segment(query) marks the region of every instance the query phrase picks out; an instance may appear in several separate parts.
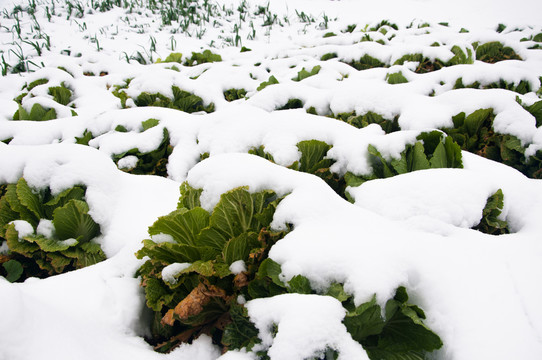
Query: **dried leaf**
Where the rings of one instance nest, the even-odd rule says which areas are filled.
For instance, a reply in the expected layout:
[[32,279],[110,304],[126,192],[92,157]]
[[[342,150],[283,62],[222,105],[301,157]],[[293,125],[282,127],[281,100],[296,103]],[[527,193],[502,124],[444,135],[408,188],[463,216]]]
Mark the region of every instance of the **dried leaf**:
[[0,254],[0,264],[4,263],[10,260],[11,260],[11,258],[5,255]]
[[193,316],[200,314],[203,310],[205,305],[209,303],[212,297],[218,297],[226,299],[226,294],[224,290],[212,285],[207,286],[201,283],[195,288],[181,301],[177,305],[174,309],[170,309],[162,319],[162,323],[171,326],[173,326],[176,317],[181,320],[185,320]]
[[249,282],[249,280],[246,272],[241,272],[235,276],[233,281],[236,288],[241,288],[247,286]]

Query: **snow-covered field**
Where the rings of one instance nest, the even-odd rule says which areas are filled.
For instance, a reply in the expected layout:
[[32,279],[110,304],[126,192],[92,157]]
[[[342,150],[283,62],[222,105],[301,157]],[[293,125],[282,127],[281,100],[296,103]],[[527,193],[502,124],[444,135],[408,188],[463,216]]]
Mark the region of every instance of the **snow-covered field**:
[[[330,348],[342,359],[365,359],[369,356],[342,321],[350,309],[329,294],[330,287],[340,284],[356,306],[372,300],[383,308],[401,285],[408,291],[409,301],[425,311],[424,324],[442,339],[443,347],[430,353],[403,354],[384,359],[542,359],[542,187],[540,169],[542,151],[542,1],[444,1],[418,0],[369,3],[362,1],[178,1],[193,6],[185,15],[173,12],[167,2],[42,0],[18,2],[0,0],[0,57],[0,184],[15,184],[22,176],[32,189],[50,189],[53,196],[75,185],[85,186],[89,214],[102,230],[96,239],[107,259],[96,264],[43,279],[32,277],[12,283],[0,276],[0,360],[61,359],[258,359],[264,350],[272,360],[330,358]],[[280,264],[282,284],[300,275],[310,281],[310,294],[292,293],[250,300],[244,305],[261,341],[255,347],[226,351],[205,334],[162,355],[148,343],[152,318],[137,272],[146,260],[135,257],[155,220],[177,209],[182,182],[202,191],[199,205],[211,213],[224,193],[244,185],[253,193],[268,189],[283,197],[269,225],[275,230],[291,229],[269,252],[269,258]],[[411,166],[414,161],[404,155],[407,148],[414,155],[420,134],[439,129],[454,137],[460,117],[470,119],[490,108],[478,125],[492,131],[471,136],[470,142],[497,135],[497,144],[461,153],[461,164],[437,165],[437,151],[428,155],[427,166]],[[56,237],[51,221],[32,227],[25,217],[13,221],[0,201],[0,263],[5,264],[10,255],[5,228],[17,229],[19,242],[26,236]],[[299,142],[316,139],[331,146],[324,156],[340,190],[332,189],[322,178],[292,164],[304,161]],[[493,235],[477,230],[489,198],[501,189],[504,201],[499,218],[507,223],[507,234]],[[405,171],[384,178],[375,173],[376,150],[391,168],[403,155]],[[480,49],[492,42],[502,43],[507,60],[489,62]],[[138,170],[145,156],[160,148],[166,160],[146,171]],[[189,265],[180,260],[156,276],[175,281]],[[247,269],[237,262],[229,268],[233,275]],[[385,121],[360,127],[373,115]],[[161,234],[151,237],[158,243],[172,240]],[[205,57],[206,49],[221,57]],[[499,155],[487,155],[496,148]]]

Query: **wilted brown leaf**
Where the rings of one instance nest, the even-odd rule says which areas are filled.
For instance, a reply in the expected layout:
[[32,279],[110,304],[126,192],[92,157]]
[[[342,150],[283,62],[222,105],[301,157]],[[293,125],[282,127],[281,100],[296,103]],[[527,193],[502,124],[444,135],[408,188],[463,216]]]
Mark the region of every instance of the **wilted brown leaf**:
[[241,288],[247,286],[249,282],[248,277],[246,272],[241,272],[234,277],[234,284],[236,288]]
[[261,248],[259,249],[254,251],[249,254],[249,259],[255,261],[260,261],[264,253],[265,249],[266,248]]
[[0,264],[4,263],[10,260],[11,258],[5,255],[0,254]]
[[265,247],[267,244],[267,240],[269,233],[266,228],[262,228],[259,233],[258,235],[258,239],[257,240]]
[[205,305],[209,303],[212,297],[218,297],[226,299],[226,294],[224,290],[212,285],[206,285],[201,283],[196,287],[183,300],[178,303],[174,309],[170,309],[162,319],[161,322],[170,326],[173,326],[175,319],[175,315],[181,320],[185,320],[202,312]]

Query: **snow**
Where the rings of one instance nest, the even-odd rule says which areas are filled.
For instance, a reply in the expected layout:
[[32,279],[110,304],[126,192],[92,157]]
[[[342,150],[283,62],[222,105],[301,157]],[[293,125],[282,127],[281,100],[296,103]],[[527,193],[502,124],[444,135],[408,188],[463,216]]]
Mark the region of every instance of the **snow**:
[[17,220],[10,222],[14,225],[15,229],[18,233],[19,239],[22,239],[27,236],[35,234],[34,233],[34,229],[30,223],[24,220]]
[[239,260],[234,262],[230,265],[229,269],[232,273],[236,275],[247,270],[246,267],[245,263],[243,260]]
[[72,246],[76,244],[77,244],[77,240],[73,238],[69,238],[71,239],[67,239],[59,241],[60,246],[61,245]]
[[[268,350],[269,357],[273,359],[281,359],[302,360],[318,354],[322,354],[329,348],[340,351],[343,357],[347,359],[369,359],[360,344],[354,341],[341,322],[346,312],[339,301],[331,297],[313,295],[285,294],[266,299],[256,299],[246,305],[251,318],[256,319],[255,325],[259,331],[262,340],[261,347]],[[272,335],[273,325],[277,326],[277,335]]]
[[[144,339],[149,333],[150,314],[136,272],[143,262],[134,255],[149,237],[157,243],[174,241],[168,234],[148,235],[148,228],[158,218],[176,209],[182,181],[202,190],[201,206],[211,212],[224,192],[243,185],[253,192],[270,188],[283,198],[270,225],[277,230],[292,224],[294,230],[272,247],[269,256],[281,265],[283,281],[302,274],[319,293],[338,281],[359,305],[374,297],[383,306],[399,285],[407,288],[412,302],[425,309],[427,325],[440,336],[445,346],[433,355],[438,360],[503,359],[542,359],[542,243],[542,185],[510,167],[462,151],[464,169],[439,169],[416,171],[346,189],[355,203],[346,202],[318,177],[285,168],[299,159],[298,141],[316,139],[334,146],[326,155],[336,161],[330,170],[340,175],[370,173],[367,146],[372,143],[386,159],[399,157],[406,144],[413,144],[420,132],[452,126],[452,116],[492,107],[495,131],[518,136],[530,156],[542,147],[542,131],[517,99],[528,105],[540,100],[542,51],[529,49],[535,42],[520,40],[541,33],[542,1],[473,1],[415,0],[366,3],[353,0],[277,1],[268,3],[283,25],[262,26],[262,17],[255,18],[255,39],[246,23],[240,30],[243,45],[253,50],[242,53],[228,42],[238,15],[218,17],[198,40],[194,24],[182,34],[178,23],[162,26],[160,16],[144,9],[140,14],[119,8],[68,19],[64,3],[56,3],[56,13],[49,21],[40,0],[36,17],[52,44],[40,57],[29,43],[22,47],[33,71],[0,77],[0,141],[0,177],[0,184],[16,182],[22,175],[30,185],[56,194],[74,185],[85,185],[90,216],[100,225],[102,234],[97,240],[108,259],[96,265],[44,279],[29,278],[23,283],[10,283],[0,277],[0,360],[59,359],[257,359],[256,350],[266,349],[271,359],[303,359],[322,354],[328,348],[339,351],[341,359],[366,359],[365,350],[350,336],[342,322],[346,311],[337,300],[327,296],[290,294],[249,301],[241,297],[236,300],[245,305],[262,341],[259,348],[222,353],[205,334],[165,355],[156,353]],[[454,45],[474,52],[473,42],[501,41],[524,58],[490,64],[477,61],[424,74],[414,73],[414,64],[393,65],[403,55],[418,52],[432,59],[449,60]],[[209,114],[154,107],[137,107],[131,98],[124,110],[112,91],[129,80],[125,93],[135,99],[141,92],[171,94],[173,85],[202,97],[204,104],[214,103],[216,111]],[[168,177],[133,175],[118,170],[135,166],[138,158],[128,155],[115,164],[111,158],[137,148],[142,153],[154,150],[162,141],[165,128],[173,150],[167,165]],[[502,217],[513,233],[494,237],[471,229],[480,221],[487,198],[500,188],[505,196]],[[55,109],[59,118],[51,121],[11,121],[24,85],[45,77],[50,82],[36,87],[21,101],[26,110],[36,103]],[[377,124],[359,129],[325,115],[354,112],[359,115],[371,111],[398,121],[402,131],[386,134]],[[222,56],[223,61],[188,67],[171,63],[152,64],[159,57],[164,59],[172,52],[181,52],[184,59],[207,48]],[[2,18],[0,53],[12,68],[17,62],[13,18]],[[503,89],[452,89],[459,77],[466,86],[478,81],[482,86],[503,80],[512,85],[527,80],[533,91],[523,95]],[[335,52],[342,61],[357,60],[366,53],[391,66],[358,71],[337,59],[320,61],[322,55]],[[49,237],[55,233],[51,220],[42,219],[35,230],[27,220],[12,221],[21,238],[35,233]],[[68,107],[54,101],[47,88],[64,84],[74,92]],[[377,41],[362,41],[363,31],[384,19],[397,23],[400,29],[368,33]],[[162,269],[161,277],[168,283],[191,264],[177,262]],[[245,88],[248,98],[226,102],[223,90]],[[302,68],[308,70],[321,65],[320,73],[299,82],[293,80]],[[386,75],[400,71],[410,82],[393,85],[386,83]],[[303,109],[276,111],[293,97],[303,101]],[[263,145],[276,164],[246,152]],[[31,36],[32,19],[21,13],[22,33]],[[87,129],[94,137],[86,147],[75,142]],[[258,86],[272,75],[280,82],[257,92]],[[314,15],[314,23],[303,23],[294,10]],[[247,269],[242,260],[229,266],[234,275]],[[156,126],[142,132],[142,121],[159,119]],[[0,0],[9,13],[21,1]],[[250,0],[251,12],[268,1]],[[218,0],[219,4],[238,6],[237,0]],[[341,32],[350,24],[357,25],[354,33]],[[500,22],[508,26],[502,33],[494,31]],[[139,51],[147,66],[133,60]],[[339,36],[323,38],[331,30]],[[313,106],[318,115],[306,113]],[[121,124],[128,132],[115,131]],[[3,242],[0,254],[8,252]]]
[[50,238],[54,236],[55,230],[54,225],[52,221],[47,219],[40,219],[40,221],[36,229],[36,234],[39,235]]
[[[486,201],[498,188],[489,187],[480,174],[471,174],[467,171],[452,169],[434,169],[428,174],[424,171],[413,172],[401,176],[367,182],[361,186],[349,189],[349,193],[355,200],[355,204],[391,219],[398,220],[405,220],[423,217],[423,221],[430,220],[468,229],[472,228],[480,222]],[[428,175],[432,177],[430,182],[424,181]]]
[[133,168],[137,165],[138,159],[136,156],[125,156],[119,160],[117,164],[120,170],[121,169],[129,169]]
[[158,244],[159,243],[169,242],[170,243],[175,243],[175,241],[171,235],[165,234],[157,234],[151,236],[151,240]]
[[175,284],[176,282],[176,276],[191,265],[190,263],[173,263],[163,268],[161,273],[162,277],[163,280],[170,283]]
[[246,300],[244,296],[243,295],[239,295],[236,300],[238,304],[242,304],[242,305],[246,304],[247,301]]

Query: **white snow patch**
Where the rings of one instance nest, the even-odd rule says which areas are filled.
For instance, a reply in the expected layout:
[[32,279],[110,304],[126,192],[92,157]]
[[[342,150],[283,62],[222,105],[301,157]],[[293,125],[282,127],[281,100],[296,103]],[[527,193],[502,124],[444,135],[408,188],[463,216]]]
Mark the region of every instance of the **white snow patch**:
[[[432,169],[434,170],[417,171],[385,179],[381,179],[367,182],[358,187],[346,189],[355,200],[355,204],[394,220],[404,220],[418,217],[433,218],[447,224],[465,228],[470,228],[478,224],[482,216],[482,211],[489,196],[497,190],[494,186],[488,185],[482,175],[458,169]],[[430,176],[431,180],[427,181]]]
[[118,161],[117,165],[119,168],[120,169],[130,169],[135,167],[136,166],[139,159],[135,156],[125,156]]
[[52,221],[47,219],[40,219],[40,221],[37,227],[36,232],[37,235],[41,235],[47,238],[53,238],[55,233],[55,229],[54,225]]
[[58,241],[60,245],[73,246],[77,244],[79,242],[76,239],[72,238],[69,239],[61,240]]
[[[301,360],[322,354],[328,347],[337,350],[341,353],[341,358],[350,359],[369,359],[359,343],[353,340],[342,323],[346,311],[337,300],[331,297],[314,295],[286,294],[269,298],[252,300],[246,304],[250,317],[259,331],[259,336],[262,340],[261,346],[268,350],[268,354],[271,359],[284,359]],[[273,336],[273,325],[277,325],[278,332]]]
[[246,299],[243,295],[239,295],[237,298],[237,303],[243,305],[247,303]]
[[151,235],[151,240],[158,244],[167,242],[168,243],[176,243],[176,242],[172,236],[168,234],[165,234],[161,233],[159,234]]
[[34,234],[34,229],[32,225],[28,222],[24,220],[15,220],[10,223],[14,224],[15,228],[15,229],[18,233],[18,237],[19,239],[23,239],[24,237],[29,236]]
[[0,245],[0,254],[3,254],[4,255],[8,253],[9,249],[8,244],[7,246],[7,242],[2,242]]
[[184,359],[212,360],[214,360],[220,357],[220,351],[217,346],[213,345],[212,340],[208,335],[202,335],[199,337],[190,344],[183,344],[178,348],[177,348],[170,353],[162,357],[155,357],[158,359],[165,358],[169,360]]
[[247,353],[245,349],[241,349],[243,350],[231,350],[227,352],[217,359],[222,360],[257,360],[259,357],[255,354],[253,352],[249,352]]
[[161,273],[162,277],[163,280],[171,284],[175,284],[176,283],[176,279],[175,277],[181,272],[187,268],[191,266],[191,264],[189,263],[173,263],[163,268]]
[[229,269],[232,273],[236,275],[247,270],[245,263],[243,260],[239,260],[234,262],[229,266]]

